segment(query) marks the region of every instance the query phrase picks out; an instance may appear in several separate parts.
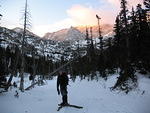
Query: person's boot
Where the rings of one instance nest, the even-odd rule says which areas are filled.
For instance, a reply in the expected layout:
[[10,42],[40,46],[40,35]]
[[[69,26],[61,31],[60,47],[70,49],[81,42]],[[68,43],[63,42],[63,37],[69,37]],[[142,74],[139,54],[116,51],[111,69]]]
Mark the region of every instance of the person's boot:
[[62,103],[58,104],[60,106],[64,106],[65,104],[65,99],[63,95],[62,97]]

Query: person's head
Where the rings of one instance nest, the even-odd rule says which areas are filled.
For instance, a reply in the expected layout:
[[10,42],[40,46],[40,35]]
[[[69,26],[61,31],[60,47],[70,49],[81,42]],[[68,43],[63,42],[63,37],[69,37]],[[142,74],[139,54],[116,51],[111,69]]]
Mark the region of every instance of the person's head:
[[61,72],[63,73],[60,75],[65,76],[68,74],[66,72]]
[[59,75],[62,75],[67,72],[63,69],[59,71]]
[[62,71],[60,71],[59,70],[58,75],[62,75]]

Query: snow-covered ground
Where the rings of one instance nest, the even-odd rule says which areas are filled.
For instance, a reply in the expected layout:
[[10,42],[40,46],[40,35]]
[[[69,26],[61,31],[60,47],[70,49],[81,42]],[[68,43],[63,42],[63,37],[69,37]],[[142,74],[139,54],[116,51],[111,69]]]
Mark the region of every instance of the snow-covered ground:
[[[89,81],[86,79],[81,81],[78,77],[75,82],[70,81],[70,86],[68,86],[69,98],[69,103],[72,104],[81,106],[85,107],[83,109],[69,108],[63,108],[59,111],[57,111],[57,104],[61,102],[61,96],[57,96],[56,85],[56,77],[52,80],[47,80],[47,84],[43,86],[37,86],[34,88],[30,90],[23,93],[19,92],[19,98],[14,97],[15,91],[16,89],[14,88],[10,91],[5,93],[1,93],[0,96],[0,113],[58,113],[56,112],[63,113],[150,113],[150,79],[140,76],[142,75],[137,76],[139,77],[138,83],[139,85],[137,89],[133,91],[129,92],[129,94],[125,94],[122,92],[110,91],[109,87],[112,87],[116,81],[116,75],[114,76],[109,77],[107,81],[103,81],[105,80],[101,79],[98,81]],[[27,82],[26,86],[30,84]],[[13,79],[16,80],[18,79]]]

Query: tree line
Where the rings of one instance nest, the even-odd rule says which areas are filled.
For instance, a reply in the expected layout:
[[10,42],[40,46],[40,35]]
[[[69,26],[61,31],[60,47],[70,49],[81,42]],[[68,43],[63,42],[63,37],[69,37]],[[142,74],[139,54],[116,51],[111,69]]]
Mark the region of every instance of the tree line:
[[[98,71],[100,76],[106,79],[109,75],[110,74],[118,72],[120,74],[116,83],[112,88],[113,89],[119,89],[123,90],[127,92],[136,87],[137,85],[137,78],[136,73],[137,71],[143,74],[147,74],[147,72],[150,72],[150,0],[144,0],[144,4],[145,8],[144,7],[143,9],[141,4],[137,4],[137,6],[132,8],[131,12],[127,7],[127,1],[125,0],[121,0],[120,5],[121,3],[121,9],[119,13],[116,18],[114,29],[115,34],[114,38],[110,37],[107,41],[107,43],[105,42],[100,40],[99,47],[100,48],[96,48],[93,44],[92,34],[90,30],[86,30],[87,48],[87,55],[81,58],[79,58],[77,62],[74,62],[73,67],[73,72],[78,74],[83,75],[90,77],[91,77],[92,80],[94,78],[94,74],[90,74],[90,73]],[[107,48],[105,48],[106,43],[107,44]]]

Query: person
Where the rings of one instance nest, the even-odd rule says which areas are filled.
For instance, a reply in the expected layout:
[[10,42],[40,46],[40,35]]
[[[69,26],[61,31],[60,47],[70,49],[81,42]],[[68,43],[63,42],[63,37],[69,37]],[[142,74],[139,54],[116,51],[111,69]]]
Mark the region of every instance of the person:
[[69,80],[67,75],[66,72],[60,72],[57,79],[57,91],[59,96],[61,92],[62,98],[62,103],[58,105],[64,106],[67,105],[68,105],[68,98],[67,93],[68,95],[67,88],[68,82]]
[[[2,85],[2,87],[6,85],[7,81],[6,77],[5,76],[5,69],[4,65],[2,61],[0,61],[0,88]],[[1,59],[0,58],[0,60],[1,60]]]

